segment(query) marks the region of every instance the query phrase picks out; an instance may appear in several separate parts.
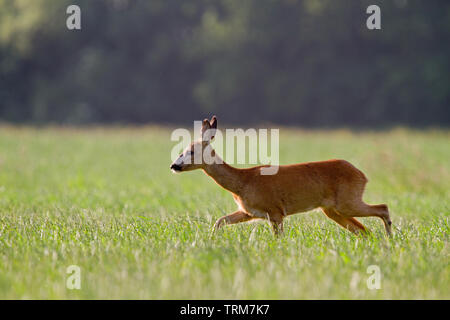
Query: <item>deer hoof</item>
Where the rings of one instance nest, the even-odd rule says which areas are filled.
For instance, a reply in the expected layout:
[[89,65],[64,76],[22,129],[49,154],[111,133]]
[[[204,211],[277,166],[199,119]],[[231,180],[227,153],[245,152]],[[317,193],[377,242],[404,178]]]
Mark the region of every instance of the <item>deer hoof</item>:
[[215,231],[222,227],[225,223],[226,222],[224,217],[220,218],[215,222],[214,227],[214,231]]

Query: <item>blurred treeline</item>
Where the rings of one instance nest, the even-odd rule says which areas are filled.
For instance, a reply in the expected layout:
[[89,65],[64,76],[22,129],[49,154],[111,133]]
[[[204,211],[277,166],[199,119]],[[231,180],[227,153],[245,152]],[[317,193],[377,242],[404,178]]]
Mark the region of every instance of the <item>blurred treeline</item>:
[[[269,122],[289,125],[379,127],[395,125],[428,126],[448,126],[450,122],[450,1],[402,0],[389,1],[327,0],[77,0],[0,0],[0,121],[35,123],[138,123],[150,122],[167,123],[185,123],[215,113],[225,122],[244,124]],[[66,27],[66,7],[77,3],[81,8],[81,31],[69,31]],[[371,4],[380,5],[382,29],[370,31],[366,27],[366,8]]]

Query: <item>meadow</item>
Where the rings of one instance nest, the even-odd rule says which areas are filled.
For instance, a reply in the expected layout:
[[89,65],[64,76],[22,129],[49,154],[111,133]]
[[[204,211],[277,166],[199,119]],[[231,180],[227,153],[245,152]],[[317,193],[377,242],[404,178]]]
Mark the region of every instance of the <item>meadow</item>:
[[[318,210],[285,219],[285,234],[277,239],[266,222],[262,221],[224,227],[215,234],[210,233],[216,219],[235,210],[235,205],[230,194],[218,186],[201,171],[173,175],[169,169],[171,150],[175,142],[170,141],[170,129],[159,127],[30,128],[2,125],[0,129],[0,299],[450,299],[449,239],[450,135],[449,130],[424,130],[396,129],[378,132],[337,130],[312,130],[280,129],[280,160],[282,164],[338,158],[346,159],[362,170],[369,179],[364,200],[369,203],[388,203],[393,223],[393,238],[386,238],[382,221],[371,217],[359,219],[373,232],[365,238],[352,235],[327,218]],[[71,265],[79,266],[81,271],[81,290],[68,290],[66,268]],[[381,272],[381,288],[372,290],[367,287],[367,267],[377,265]]]

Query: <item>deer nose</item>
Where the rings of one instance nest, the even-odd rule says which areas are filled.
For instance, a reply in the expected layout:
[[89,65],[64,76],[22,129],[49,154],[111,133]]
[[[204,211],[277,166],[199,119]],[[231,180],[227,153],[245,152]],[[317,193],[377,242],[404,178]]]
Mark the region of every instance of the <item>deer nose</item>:
[[181,167],[180,166],[176,164],[172,164],[170,167],[170,169],[177,171],[181,171]]

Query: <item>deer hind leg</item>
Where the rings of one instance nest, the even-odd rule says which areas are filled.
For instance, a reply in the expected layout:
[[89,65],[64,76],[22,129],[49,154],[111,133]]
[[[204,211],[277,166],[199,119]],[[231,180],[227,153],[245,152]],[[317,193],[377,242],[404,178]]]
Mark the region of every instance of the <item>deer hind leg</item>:
[[366,181],[360,181],[358,182],[340,186],[337,196],[335,208],[339,214],[345,217],[368,217],[372,216],[377,217],[383,220],[386,232],[389,237],[391,234],[391,222],[387,205],[383,204],[375,205],[367,205],[362,199],[365,187]]
[[380,204],[376,205],[372,205],[371,207],[375,208],[383,213],[381,217],[383,221],[387,235],[391,237],[392,231],[391,232],[392,221],[390,220],[390,216],[388,208],[386,204]]
[[383,204],[375,205],[369,205],[360,200],[359,202],[349,203],[337,206],[337,211],[342,215],[346,217],[368,217],[372,216],[377,217],[383,220],[386,232],[388,236],[391,236],[391,222],[387,205]]
[[242,222],[245,222],[254,219],[253,217],[242,211],[237,211],[233,213],[222,217],[217,220],[214,226],[214,231],[218,230],[220,228],[225,225],[230,224],[234,224]]
[[351,232],[356,234],[365,233],[369,233],[369,232],[360,222],[355,219],[351,217],[345,217],[339,214],[335,209],[331,208],[322,208],[322,210],[326,216],[333,220],[343,227]]

